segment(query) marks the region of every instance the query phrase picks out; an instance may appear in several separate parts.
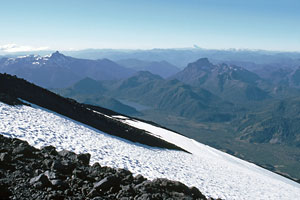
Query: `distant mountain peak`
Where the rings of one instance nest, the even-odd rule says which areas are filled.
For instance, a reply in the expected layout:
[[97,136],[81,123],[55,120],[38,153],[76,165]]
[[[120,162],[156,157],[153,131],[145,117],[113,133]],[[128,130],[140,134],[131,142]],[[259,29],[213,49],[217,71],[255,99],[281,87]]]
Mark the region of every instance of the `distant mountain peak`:
[[198,87],[202,87],[206,89],[215,94],[219,95],[226,100],[235,102],[237,98],[232,94],[238,93],[243,95],[239,95],[239,101],[250,100],[262,100],[268,98],[268,94],[264,91],[258,87],[258,81],[262,79],[256,74],[238,66],[225,64],[211,64],[207,58],[201,58],[194,62],[189,64],[185,69],[171,78],[175,78],[187,84]]
[[61,57],[65,57],[65,55],[64,55],[58,51],[55,51],[55,52],[51,54],[50,58],[56,58]]
[[200,70],[210,70],[215,67],[214,66],[208,59],[209,58],[201,58],[196,61],[192,63],[188,64],[187,69]]
[[195,64],[203,66],[206,66],[211,65],[210,60],[209,62],[208,58],[202,58],[198,59],[195,63]]

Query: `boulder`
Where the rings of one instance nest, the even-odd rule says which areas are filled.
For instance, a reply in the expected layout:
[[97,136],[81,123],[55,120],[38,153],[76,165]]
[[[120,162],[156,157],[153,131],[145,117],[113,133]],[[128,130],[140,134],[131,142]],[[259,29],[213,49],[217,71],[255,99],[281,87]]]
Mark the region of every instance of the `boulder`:
[[61,175],[56,172],[51,171],[47,170],[47,171],[43,173],[48,177],[49,180],[60,179],[62,178],[62,175]]
[[64,190],[68,188],[69,186],[67,183],[62,180],[58,179],[53,179],[55,180],[51,180],[51,183],[53,187],[60,190]]
[[111,176],[105,177],[105,178],[98,182],[94,184],[94,189],[96,189],[98,191],[106,191],[110,189],[112,187],[119,187],[120,185],[120,180],[117,176],[113,175]]
[[24,157],[27,158],[31,158],[35,155],[33,153],[35,150],[36,149],[32,147],[27,144],[23,143],[20,143],[18,147],[14,148],[13,152],[12,152],[15,156],[16,154],[20,154]]
[[55,147],[51,146],[45,146],[41,148],[41,151],[47,153],[51,155],[57,155],[57,151],[56,151]]
[[0,181],[0,195],[1,199],[9,199],[10,195],[12,195],[11,191],[9,189],[9,184],[5,183],[4,181]]
[[30,184],[33,185],[38,188],[42,188],[46,187],[51,186],[51,182],[49,181],[48,177],[43,174],[41,174],[35,177],[30,179]]
[[88,153],[83,153],[85,154],[81,154],[77,155],[77,159],[83,163],[85,165],[89,165],[91,155]]
[[63,151],[59,151],[58,154],[63,157],[70,160],[75,161],[77,158],[76,154],[73,152],[66,150],[61,150]]
[[11,161],[11,156],[6,152],[4,153],[0,153],[0,162],[7,163]]

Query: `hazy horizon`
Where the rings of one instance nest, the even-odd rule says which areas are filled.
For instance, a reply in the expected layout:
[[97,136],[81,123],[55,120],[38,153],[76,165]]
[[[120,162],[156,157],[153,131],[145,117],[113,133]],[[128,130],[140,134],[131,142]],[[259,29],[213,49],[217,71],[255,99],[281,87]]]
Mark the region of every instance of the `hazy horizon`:
[[9,55],[18,55],[29,54],[34,53],[32,54],[38,53],[36,54],[43,52],[47,53],[49,52],[53,53],[57,51],[61,53],[67,52],[71,52],[92,51],[118,51],[122,52],[129,51],[127,52],[134,51],[148,51],[163,50],[167,51],[168,50],[193,50],[198,51],[196,50],[203,51],[222,51],[243,52],[256,52],[277,53],[300,53],[300,51],[278,50],[257,49],[237,48],[209,48],[195,47],[193,46],[189,47],[175,48],[177,47],[171,48],[173,47],[167,48],[149,48],[145,49],[139,48],[93,48],[71,49],[51,49],[49,48],[45,49],[37,48],[30,46],[19,46],[15,44],[16,48],[8,49],[10,50],[6,51],[0,46],[0,55],[4,56]]
[[104,49],[151,49],[156,48],[163,49],[192,47],[195,45],[205,49],[237,49],[300,52],[300,26],[298,26],[300,19],[300,2],[295,0],[262,1],[256,0],[250,2],[233,0],[222,1],[216,0],[193,0],[187,1],[175,0],[157,1],[120,0],[110,1],[99,0],[77,1],[61,1],[55,0],[47,2],[34,0],[24,1],[13,0],[2,2],[0,16],[4,20],[0,22],[2,29],[0,33],[1,40],[0,45],[0,50],[6,53],[47,50],[61,50]]

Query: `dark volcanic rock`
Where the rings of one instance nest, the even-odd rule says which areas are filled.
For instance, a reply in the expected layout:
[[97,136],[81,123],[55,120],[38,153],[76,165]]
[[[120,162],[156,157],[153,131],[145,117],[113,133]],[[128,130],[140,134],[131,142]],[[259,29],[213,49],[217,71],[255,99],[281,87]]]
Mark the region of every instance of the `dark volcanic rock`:
[[11,161],[11,157],[6,151],[5,153],[1,153],[0,156],[0,162],[7,163]]
[[106,191],[112,187],[117,187],[121,186],[119,185],[121,180],[116,176],[114,175],[106,177],[105,178],[98,182],[94,184],[94,189],[98,190],[97,191],[101,190],[102,191]]
[[85,165],[89,165],[89,163],[91,155],[87,153],[83,154],[81,154],[77,155],[77,159],[83,163]]
[[51,185],[50,181],[49,181],[48,177],[43,174],[41,174],[35,177],[30,179],[30,184],[35,186],[37,188],[43,188]]
[[49,180],[53,180],[62,178],[63,176],[61,174],[51,171],[48,170],[43,174],[48,177]]
[[62,180],[58,179],[53,179],[55,180],[51,180],[51,182],[52,186],[58,189],[63,190],[68,188],[68,184]]
[[49,154],[50,155],[57,155],[57,151],[56,151],[55,147],[51,146],[44,146],[46,147],[42,147],[41,150],[44,152]]
[[0,93],[0,101],[1,101],[7,104],[12,105],[22,105],[25,103],[23,103],[19,100],[17,98],[5,93]]
[[[51,200],[64,199],[92,199],[97,200],[120,199],[125,200],[148,199],[206,199],[197,188],[193,187],[190,188],[180,182],[163,179],[158,179],[151,181],[146,179],[140,175],[134,177],[130,171],[123,169],[115,169],[108,167],[103,167],[98,163],[93,164],[93,167],[88,165],[90,158],[89,154],[78,154],[68,151],[61,151],[57,153],[54,147],[48,146],[38,150],[28,145],[28,143],[17,139],[7,138],[1,135],[0,136],[0,199],[47,199]],[[30,148],[31,154],[27,153]]]
[[1,199],[9,199],[9,198],[12,194],[10,190],[9,189],[9,185],[0,179],[0,195]]
[[35,150],[34,148],[28,145],[28,143],[20,143],[18,147],[17,145],[16,149],[15,147],[12,153],[15,154],[20,154],[24,157],[30,157],[34,156],[33,153]]

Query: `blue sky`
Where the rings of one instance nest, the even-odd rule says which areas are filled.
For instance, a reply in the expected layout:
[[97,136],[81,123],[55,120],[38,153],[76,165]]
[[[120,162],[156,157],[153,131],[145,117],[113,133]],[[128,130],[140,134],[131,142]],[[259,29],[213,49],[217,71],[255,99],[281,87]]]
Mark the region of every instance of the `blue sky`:
[[9,0],[1,1],[0,14],[0,50],[19,49],[56,49],[60,50],[94,48],[121,48],[138,49],[191,47],[195,44],[204,48],[225,49],[229,48],[258,49],[292,51],[300,51],[300,0],[183,0],[50,0],[46,1],[42,0]]

